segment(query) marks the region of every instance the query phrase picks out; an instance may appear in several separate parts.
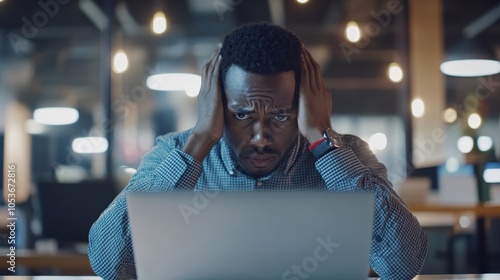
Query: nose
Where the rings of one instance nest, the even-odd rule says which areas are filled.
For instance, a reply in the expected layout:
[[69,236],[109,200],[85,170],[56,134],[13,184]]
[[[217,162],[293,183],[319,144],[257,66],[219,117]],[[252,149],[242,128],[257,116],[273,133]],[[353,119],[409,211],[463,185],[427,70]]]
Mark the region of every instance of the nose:
[[261,122],[255,122],[253,125],[253,131],[250,143],[260,148],[264,148],[272,143],[272,133],[268,126],[269,125],[264,122],[260,121]]

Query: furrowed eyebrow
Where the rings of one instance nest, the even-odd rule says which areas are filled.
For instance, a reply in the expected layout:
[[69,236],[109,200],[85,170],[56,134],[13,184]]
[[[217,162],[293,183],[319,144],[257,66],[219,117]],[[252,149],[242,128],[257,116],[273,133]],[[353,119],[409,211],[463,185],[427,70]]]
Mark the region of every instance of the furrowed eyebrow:
[[[236,105],[237,106],[231,106],[228,108],[232,111],[239,113],[244,113],[248,114],[249,113],[253,113],[255,110],[253,108],[249,107],[245,107]],[[271,112],[273,114],[285,114],[289,113],[293,111],[293,108],[274,108],[276,109],[272,109]]]
[[274,109],[273,108],[272,113],[277,114],[285,114],[289,113],[293,111],[293,108],[280,108],[278,109]]
[[247,114],[248,113],[252,113],[253,111],[253,109],[247,107],[237,106],[233,106],[229,108],[231,110],[238,113],[243,113]]

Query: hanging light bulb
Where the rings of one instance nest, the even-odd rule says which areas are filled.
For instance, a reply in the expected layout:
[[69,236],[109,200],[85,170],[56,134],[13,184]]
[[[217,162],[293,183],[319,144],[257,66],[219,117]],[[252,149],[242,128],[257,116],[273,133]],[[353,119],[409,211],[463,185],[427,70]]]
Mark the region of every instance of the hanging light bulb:
[[411,110],[414,117],[421,118],[425,113],[425,105],[422,99],[418,98],[417,98],[413,100],[411,104]]
[[159,35],[165,32],[167,28],[167,22],[165,14],[161,11],[157,11],[154,15],[153,20],[151,26],[152,32]]
[[448,108],[444,111],[443,116],[444,120],[448,123],[453,123],[457,118],[457,112],[454,108],[450,107],[451,108]]
[[483,152],[487,151],[493,147],[493,140],[491,137],[487,136],[482,136],[478,137],[477,143],[479,150]]
[[113,59],[113,71],[118,74],[121,73],[125,72],[128,68],[128,58],[126,54],[123,50],[119,50],[115,55]]
[[472,113],[468,118],[467,122],[470,128],[475,129],[479,128],[482,122],[482,120],[479,114],[475,113]]
[[351,42],[355,42],[354,43],[359,41],[361,37],[361,33],[360,29],[358,25],[355,21],[351,21],[347,23],[345,30],[345,38]]
[[391,63],[388,68],[388,75],[390,80],[395,83],[399,83],[403,78],[403,72],[400,66],[396,63]]
[[457,142],[457,146],[460,152],[464,153],[465,154],[470,152],[471,151],[472,151],[474,145],[474,141],[472,137],[468,136],[463,136],[459,138]]
[[374,133],[369,139],[369,146],[372,151],[383,150],[386,148],[387,144],[387,138],[385,134],[381,133]]

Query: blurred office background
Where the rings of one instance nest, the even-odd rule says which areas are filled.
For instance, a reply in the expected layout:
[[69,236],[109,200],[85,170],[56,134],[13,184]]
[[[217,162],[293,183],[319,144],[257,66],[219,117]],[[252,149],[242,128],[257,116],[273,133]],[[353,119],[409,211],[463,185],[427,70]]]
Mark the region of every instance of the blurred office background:
[[[273,22],[289,29],[301,38],[321,67],[325,81],[333,96],[332,126],[339,132],[354,134],[367,141],[379,160],[387,166],[389,176],[396,189],[412,203],[422,203],[429,200],[471,204],[489,201],[500,201],[500,62],[500,3],[496,0],[370,0],[157,0],[153,1],[43,0],[0,0],[0,160],[4,199],[1,217],[2,246],[8,247],[6,179],[9,165],[16,164],[16,182],[17,248],[54,253],[58,250],[71,250],[84,253],[87,232],[91,223],[136,172],[142,157],[154,146],[155,136],[187,129],[195,124],[200,71],[224,35],[243,23],[259,21]],[[429,256],[422,273],[478,272],[475,216],[432,215],[421,218],[431,238]],[[494,218],[487,221],[489,271],[500,272],[500,242]],[[487,65],[460,67],[452,64],[450,73],[443,62],[463,58],[490,59]],[[63,273],[56,267],[46,266],[25,273]],[[49,111],[57,106],[65,110]]]

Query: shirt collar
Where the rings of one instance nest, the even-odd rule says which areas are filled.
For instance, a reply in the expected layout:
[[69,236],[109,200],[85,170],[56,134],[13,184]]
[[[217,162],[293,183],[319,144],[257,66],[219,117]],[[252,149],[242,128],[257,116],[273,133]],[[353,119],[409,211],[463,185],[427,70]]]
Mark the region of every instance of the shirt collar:
[[[296,142],[286,157],[282,159],[282,161],[279,165],[277,170],[283,170],[286,175],[295,162],[299,154],[303,147],[305,140],[303,136],[299,134]],[[227,172],[231,175],[233,175],[236,169],[235,161],[232,156],[232,153],[227,143],[223,136],[220,141],[220,149],[221,159],[224,166]]]
[[220,141],[220,149],[221,159],[225,168],[230,175],[233,175],[235,171],[235,167],[234,162],[232,158],[230,149],[227,143],[224,138],[223,136]]
[[301,134],[300,133],[295,144],[292,148],[287,158],[285,158],[286,164],[284,169],[284,173],[287,174],[294,163],[295,163],[298,156],[303,147],[305,140]]

